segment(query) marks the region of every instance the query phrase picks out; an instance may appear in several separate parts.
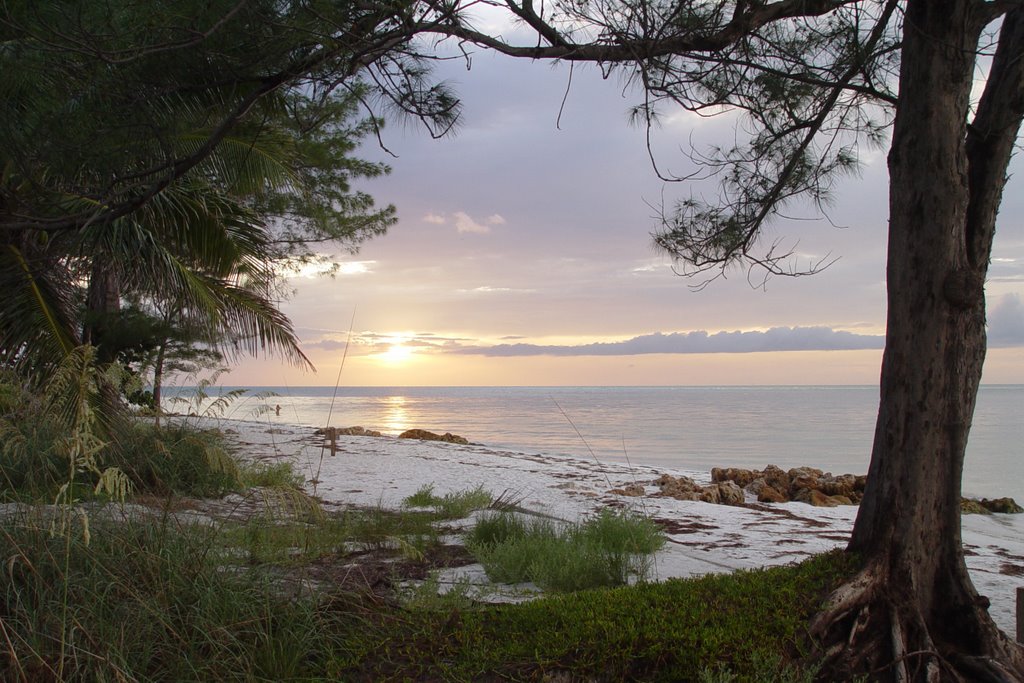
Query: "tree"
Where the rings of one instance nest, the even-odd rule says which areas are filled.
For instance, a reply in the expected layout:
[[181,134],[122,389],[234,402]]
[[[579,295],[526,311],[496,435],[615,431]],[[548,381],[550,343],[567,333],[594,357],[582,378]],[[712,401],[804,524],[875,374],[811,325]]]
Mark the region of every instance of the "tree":
[[[357,140],[380,124],[372,117],[358,122],[356,109],[382,93],[406,110],[443,124],[458,111],[443,89],[423,86],[424,70],[409,49],[411,5],[378,6],[344,2],[279,3],[275,1],[80,2],[0,2],[0,278],[8,296],[0,304],[0,357],[42,382],[79,341],[98,345],[100,362],[112,361],[112,325],[126,293],[172,302],[230,351],[278,350],[295,362],[306,363],[288,322],[276,307],[279,260],[316,258],[312,244],[333,239],[350,248],[394,223],[394,207],[375,208],[369,195],[351,191],[350,180],[385,173],[386,167],[352,158]],[[79,283],[87,282],[84,318],[78,315]]]
[[[891,118],[888,267],[888,319],[877,424],[867,487],[848,549],[861,557],[861,572],[837,591],[813,625],[835,678],[861,673],[896,681],[1024,681],[1024,651],[996,628],[968,576],[960,536],[961,473],[986,347],[984,285],[1007,168],[1024,114],[1024,3],[1011,0],[909,0],[905,1],[809,0],[682,2],[579,0],[539,14],[531,1],[503,5],[537,34],[535,45],[513,45],[473,28],[472,16],[452,7],[444,33],[518,57],[594,62],[628,69],[647,97],[636,113],[650,121],[658,104],[667,100],[701,113],[726,106],[743,109],[757,129],[744,146],[712,153],[704,161],[722,173],[724,205],[714,207],[687,200],[667,214],[656,243],[699,271],[748,261],[773,273],[790,273],[785,254],[759,244],[760,228],[796,199],[824,202],[836,176],[855,167],[858,144],[883,142]],[[978,68],[986,70],[980,100],[970,99]]]

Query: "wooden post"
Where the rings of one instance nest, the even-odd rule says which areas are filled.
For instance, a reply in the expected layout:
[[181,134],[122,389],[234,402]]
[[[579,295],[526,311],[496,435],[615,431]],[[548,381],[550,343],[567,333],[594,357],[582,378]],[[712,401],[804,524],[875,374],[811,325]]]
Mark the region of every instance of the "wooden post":
[[1024,643],[1024,588],[1018,587],[1016,590],[1016,639],[1018,643]]

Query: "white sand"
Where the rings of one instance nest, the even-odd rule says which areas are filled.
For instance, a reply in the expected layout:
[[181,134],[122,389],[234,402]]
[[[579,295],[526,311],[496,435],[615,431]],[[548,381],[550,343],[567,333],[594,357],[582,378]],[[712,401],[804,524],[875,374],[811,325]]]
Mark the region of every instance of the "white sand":
[[[338,453],[333,458],[310,428],[277,423],[225,420],[220,425],[239,445],[239,455],[248,458],[289,458],[308,476],[310,490],[327,502],[394,507],[425,484],[433,484],[435,493],[441,495],[482,485],[496,496],[507,492],[526,508],[561,519],[574,521],[607,505],[624,505],[670,523],[669,541],[656,559],[653,575],[661,579],[790,563],[846,543],[856,515],[857,507],[817,508],[799,503],[762,505],[755,509],[651,497],[631,498],[608,494],[610,489],[633,483],[645,484],[649,494],[658,491],[650,482],[661,474],[686,475],[703,484],[710,481],[709,473],[587,461],[560,455],[501,450],[479,445],[466,446],[382,437],[338,437]],[[978,591],[992,600],[991,612],[998,625],[1012,635],[1015,628],[1015,590],[1024,585],[1024,515],[967,515],[963,522],[963,538],[971,574]]]

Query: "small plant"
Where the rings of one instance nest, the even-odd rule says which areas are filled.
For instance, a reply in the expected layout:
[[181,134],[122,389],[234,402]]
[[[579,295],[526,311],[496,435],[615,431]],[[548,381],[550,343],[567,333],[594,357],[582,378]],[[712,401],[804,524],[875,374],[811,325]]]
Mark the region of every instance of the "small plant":
[[434,494],[434,484],[424,484],[413,494],[403,500],[403,507],[419,507],[423,508],[432,506],[439,500]]
[[[757,673],[752,680],[756,683],[814,683],[819,673],[819,667],[814,665],[800,666],[786,663],[781,656],[776,653],[767,654],[760,651],[754,651],[751,656],[750,669]],[[718,663],[715,667],[705,666],[700,670],[698,679],[699,683],[736,683],[741,680],[749,680],[733,672],[732,668],[722,663]]]
[[481,517],[466,543],[492,580],[508,583],[531,581],[547,591],[571,591],[597,587],[624,585],[632,575],[644,580],[649,568],[648,557],[664,544],[664,538],[651,520],[628,513],[620,513],[607,510],[580,524],[560,524],[541,518],[525,519],[522,515],[506,512]]
[[484,509],[492,505],[494,501],[494,496],[481,485],[465,491],[449,493],[438,497],[434,492],[434,484],[428,484],[420,487],[415,493],[404,499],[403,506],[409,508],[433,508],[439,519],[449,520],[462,519],[474,511]]
[[345,520],[353,542],[367,549],[382,549],[400,547],[409,555],[415,556],[416,552],[440,544],[439,533],[434,524],[436,518],[433,513],[413,510],[398,512],[390,510],[380,505],[369,509],[346,512]]
[[215,372],[209,377],[198,379],[190,393],[176,395],[169,400],[170,404],[178,407],[189,417],[204,418],[218,420],[224,417],[230,407],[248,392],[244,389],[236,389],[225,392],[220,390],[215,395],[211,390],[217,383],[221,374],[227,371],[226,367]]
[[302,489],[305,483],[305,478],[296,471],[292,462],[285,460],[280,460],[273,462],[252,462],[243,464],[240,469],[240,481],[244,487],[269,487]]
[[473,590],[473,586],[469,579],[464,577],[455,582],[444,591],[436,573],[432,573],[426,580],[413,585],[407,586],[402,590],[400,597],[403,605],[408,609],[439,611],[465,610],[474,606],[474,602],[470,595]]

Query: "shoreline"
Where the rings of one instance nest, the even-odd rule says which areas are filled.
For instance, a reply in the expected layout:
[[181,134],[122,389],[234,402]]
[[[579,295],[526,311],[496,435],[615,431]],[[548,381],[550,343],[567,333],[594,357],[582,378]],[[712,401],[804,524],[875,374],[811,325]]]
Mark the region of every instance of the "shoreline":
[[[857,514],[857,506],[821,508],[799,503],[759,504],[747,493],[747,506],[733,506],[652,496],[628,497],[609,493],[613,489],[642,484],[651,493],[658,489],[652,482],[661,475],[687,476],[702,484],[711,484],[710,473],[558,456],[477,444],[465,445],[391,437],[337,436],[337,454],[332,457],[313,427],[227,418],[202,422],[222,429],[239,458],[259,460],[289,459],[307,479],[307,490],[327,503],[398,508],[402,500],[424,485],[433,485],[439,495],[483,486],[493,494],[513,497],[532,512],[573,522],[605,507],[625,507],[649,516],[664,528],[669,543],[655,557],[651,578],[658,580],[786,564],[845,545]],[[965,515],[961,526],[969,570],[978,592],[992,600],[991,613],[997,624],[1011,636],[1015,627],[1015,591],[1024,581],[1024,515]]]

